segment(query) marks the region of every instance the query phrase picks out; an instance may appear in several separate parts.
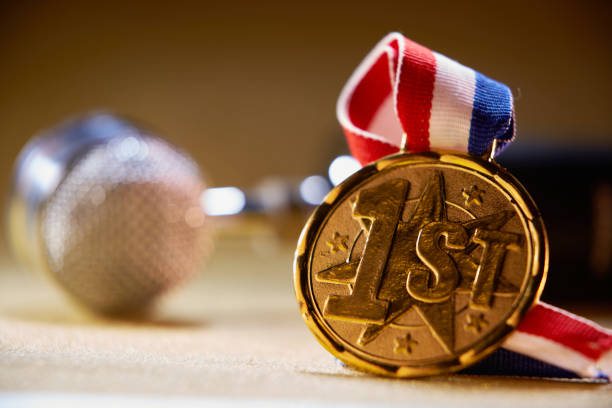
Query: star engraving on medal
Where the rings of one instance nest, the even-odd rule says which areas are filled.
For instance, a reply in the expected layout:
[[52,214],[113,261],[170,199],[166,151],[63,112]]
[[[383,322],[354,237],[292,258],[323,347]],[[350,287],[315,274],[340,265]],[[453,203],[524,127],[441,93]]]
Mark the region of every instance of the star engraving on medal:
[[468,189],[464,188],[462,190],[462,195],[465,200],[465,207],[469,207],[473,204],[480,206],[483,204],[483,196],[485,192],[482,190],[480,190],[475,184]]
[[[418,275],[416,280],[424,289],[433,284],[432,271],[420,258],[417,252],[417,244],[421,231],[430,224],[450,223],[456,224],[465,230],[469,237],[475,236],[478,230],[497,231],[515,215],[511,210],[503,211],[479,218],[455,223],[447,219],[444,179],[441,172],[435,172],[422,192],[412,216],[406,221],[400,220],[397,224],[380,283],[376,295],[377,301],[383,302],[388,306],[381,322],[366,322],[356,343],[365,345],[376,339],[385,329],[414,307],[429,329],[434,337],[448,354],[453,354],[454,346],[455,293],[478,294],[482,295],[482,287],[487,286],[490,295],[484,297],[489,303],[492,296],[518,293],[518,288],[506,280],[499,270],[495,271],[484,284],[482,278],[478,279],[480,263],[474,254],[479,244],[471,240],[462,248],[446,247],[446,254],[455,265],[459,276],[454,289],[449,296],[433,301],[423,301],[412,296],[407,290],[409,274]],[[346,261],[321,271],[315,275],[318,282],[348,285],[353,294],[359,268],[363,258],[353,260],[349,257]],[[337,318],[361,323],[365,320],[356,315],[354,317],[344,315]],[[478,297],[473,302],[483,309],[489,307]],[[364,221],[361,229],[367,233],[372,224]],[[336,318],[328,314],[327,318]]]
[[330,249],[330,253],[336,253],[339,251],[346,251],[348,248],[348,235],[342,235],[338,232],[334,232],[332,239],[327,241],[326,244]]
[[402,353],[408,355],[412,355],[412,349],[419,344],[416,340],[412,339],[411,334],[407,333],[406,335],[397,337],[394,340],[394,350],[393,348],[394,353]]
[[483,312],[478,314],[468,314],[466,320],[465,329],[473,332],[479,334],[482,330],[488,326],[488,321],[484,317]]

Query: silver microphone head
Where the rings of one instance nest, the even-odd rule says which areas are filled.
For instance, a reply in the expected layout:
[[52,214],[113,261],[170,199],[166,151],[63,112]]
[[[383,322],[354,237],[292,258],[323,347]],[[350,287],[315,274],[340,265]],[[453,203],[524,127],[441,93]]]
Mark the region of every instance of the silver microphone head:
[[69,293],[94,310],[110,314],[139,312],[148,307],[158,296],[193,274],[208,250],[205,216],[199,200],[204,186],[199,168],[189,156],[156,137],[125,120],[108,114],[92,114],[60,125],[30,142],[20,154],[15,168],[13,193],[9,203],[9,237],[17,254],[27,262],[48,271]]

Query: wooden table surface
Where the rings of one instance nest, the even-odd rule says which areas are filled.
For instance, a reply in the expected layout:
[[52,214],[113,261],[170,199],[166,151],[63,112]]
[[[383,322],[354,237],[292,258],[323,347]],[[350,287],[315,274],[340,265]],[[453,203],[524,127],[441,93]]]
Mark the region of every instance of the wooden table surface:
[[[0,260],[0,406],[76,406],[141,405],[149,407],[166,406],[171,403],[177,406],[323,406],[342,404],[348,406],[395,405],[405,407],[518,407],[612,407],[612,385],[571,381],[508,378],[502,377],[454,375],[410,380],[395,380],[358,373],[341,365],[317,343],[299,316],[292,289],[292,242],[281,241],[269,230],[260,228],[251,233],[225,236],[218,240],[217,249],[199,277],[165,298],[152,319],[137,321],[111,321],[90,315],[79,310],[51,283],[18,267],[5,256]],[[592,311],[589,316],[609,326],[612,319],[609,313]]]

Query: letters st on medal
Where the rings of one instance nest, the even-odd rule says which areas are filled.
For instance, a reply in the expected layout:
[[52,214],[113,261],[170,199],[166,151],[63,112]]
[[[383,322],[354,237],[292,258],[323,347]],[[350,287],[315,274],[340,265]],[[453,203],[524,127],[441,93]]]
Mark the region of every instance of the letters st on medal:
[[345,346],[384,362],[424,362],[448,360],[464,352],[505,321],[515,308],[519,295],[529,277],[531,253],[528,228],[520,211],[500,186],[477,173],[455,167],[432,163],[414,166],[393,168],[367,180],[337,205],[321,226],[311,257],[309,276],[313,300],[326,325]]

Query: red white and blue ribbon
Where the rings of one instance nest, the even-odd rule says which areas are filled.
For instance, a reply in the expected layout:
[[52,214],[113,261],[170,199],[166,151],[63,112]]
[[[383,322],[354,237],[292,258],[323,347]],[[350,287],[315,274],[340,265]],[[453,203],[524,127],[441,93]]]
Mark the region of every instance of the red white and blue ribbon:
[[[406,38],[398,33],[391,33],[381,40],[354,72],[342,91],[337,104],[337,116],[344,130],[350,150],[356,159],[365,164],[398,151],[404,135],[408,152],[423,152],[431,149],[457,151],[480,155],[486,154],[495,139],[499,148],[514,140],[515,124],[512,93],[508,87]],[[502,349],[466,372],[480,373],[525,375],[547,377],[576,377],[609,379],[612,375],[612,331],[563,310],[541,302],[531,309],[517,328],[505,341]]]
[[407,149],[412,152],[428,151],[431,147],[438,149],[459,151],[482,155],[486,153],[494,139],[498,140],[498,147],[514,139],[515,129],[512,94],[508,87],[404,37],[398,33],[391,33],[384,38],[368,55],[349,79],[340,96],[337,105],[337,116],[345,132],[349,146],[354,156],[364,164],[386,155],[397,152],[401,143],[403,134],[407,135]]

